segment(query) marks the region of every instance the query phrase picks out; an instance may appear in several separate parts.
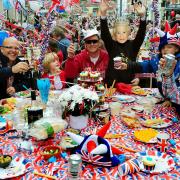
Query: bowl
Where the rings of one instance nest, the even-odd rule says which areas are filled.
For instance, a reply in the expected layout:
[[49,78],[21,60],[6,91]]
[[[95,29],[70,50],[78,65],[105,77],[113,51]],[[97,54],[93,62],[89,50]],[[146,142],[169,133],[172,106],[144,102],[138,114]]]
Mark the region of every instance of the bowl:
[[12,156],[8,155],[0,155],[0,166],[1,168],[5,168],[8,167],[12,160]]
[[53,156],[57,157],[56,158],[60,157],[61,149],[60,147],[56,146],[45,146],[47,147],[43,148],[44,149],[40,152],[41,156],[45,157],[43,158],[47,160],[48,159]]

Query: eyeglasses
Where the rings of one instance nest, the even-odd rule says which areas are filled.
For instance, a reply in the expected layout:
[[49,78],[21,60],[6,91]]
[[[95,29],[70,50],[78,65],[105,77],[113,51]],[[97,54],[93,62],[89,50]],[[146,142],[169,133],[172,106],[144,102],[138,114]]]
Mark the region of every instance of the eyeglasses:
[[84,42],[87,44],[94,44],[98,43],[99,40],[88,40]]
[[17,51],[21,50],[20,49],[19,47],[5,46],[1,46],[1,47],[6,48],[10,50],[14,50],[13,49]]

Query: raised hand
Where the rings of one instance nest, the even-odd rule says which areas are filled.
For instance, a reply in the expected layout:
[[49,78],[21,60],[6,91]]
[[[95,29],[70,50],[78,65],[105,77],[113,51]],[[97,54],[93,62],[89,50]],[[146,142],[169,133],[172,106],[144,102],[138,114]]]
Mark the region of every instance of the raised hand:
[[107,10],[108,10],[112,9],[112,5],[111,7],[110,2],[112,1],[108,0],[101,0],[101,2],[99,8],[101,16],[106,16],[106,14]]
[[145,16],[146,12],[146,10],[145,6],[141,3],[135,3],[134,5],[134,9],[137,13],[138,15],[142,17]]

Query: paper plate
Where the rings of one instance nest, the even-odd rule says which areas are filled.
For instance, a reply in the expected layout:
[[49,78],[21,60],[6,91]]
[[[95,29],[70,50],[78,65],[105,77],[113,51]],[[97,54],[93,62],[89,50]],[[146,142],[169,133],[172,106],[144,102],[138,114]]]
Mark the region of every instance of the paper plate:
[[15,93],[15,97],[26,98],[31,97],[30,91],[23,91]]
[[141,96],[146,96],[151,93],[151,90],[143,89],[139,91],[133,91],[133,94]]
[[135,101],[136,99],[134,97],[126,95],[116,95],[112,97],[112,98],[117,100],[123,103],[130,103]]
[[109,104],[107,103],[102,104],[104,105],[95,106],[93,110],[93,112],[98,112],[105,111],[109,108]]
[[[170,126],[174,123],[169,119],[163,118],[160,119],[162,119],[162,123],[160,124],[149,124],[145,123],[146,119],[140,118],[140,122],[143,126],[147,127],[160,129],[161,128],[165,128]],[[154,118],[150,119],[153,120],[153,119]]]
[[135,130],[134,133],[135,134],[136,131],[140,131],[144,130],[146,131],[146,133],[142,133],[141,131],[139,136],[142,137],[146,137],[144,136],[154,133],[152,131],[156,131],[157,135],[156,136],[151,138],[148,142],[142,139],[137,138],[135,135],[134,134],[134,139],[137,141],[143,142],[144,143],[148,143],[146,144],[151,143],[157,143],[157,138],[158,132],[156,130],[152,129],[151,129],[152,130],[148,132],[148,131],[145,130],[148,130],[150,129],[139,129],[140,130]]
[[3,169],[5,168],[0,168],[0,179],[5,179],[17,177],[24,174],[25,172],[26,174],[26,169],[24,164],[23,163],[22,164],[23,160],[18,161],[14,160],[13,159],[11,163],[7,168]]
[[[159,152],[159,151],[154,150],[152,151],[148,151],[140,152],[136,153],[137,156],[140,161],[140,167],[141,171],[144,171],[142,172],[153,174],[166,173],[174,169],[175,165],[175,163],[172,157],[169,155],[168,154]],[[156,161],[155,167],[154,170],[146,170],[143,164],[142,159],[147,156],[150,157]]]

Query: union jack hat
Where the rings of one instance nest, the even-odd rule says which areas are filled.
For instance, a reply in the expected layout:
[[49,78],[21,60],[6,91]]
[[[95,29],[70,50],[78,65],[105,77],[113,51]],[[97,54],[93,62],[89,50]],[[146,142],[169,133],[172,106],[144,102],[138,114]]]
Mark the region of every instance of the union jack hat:
[[67,133],[79,146],[76,148],[75,153],[77,153],[81,155],[83,161],[96,165],[100,166],[104,166],[108,167],[117,166],[120,162],[117,155],[123,154],[123,152],[117,148],[111,145],[107,139],[104,139],[104,137],[109,128],[111,124],[110,120],[107,124],[106,124],[95,134],[90,135],[83,137],[79,135],[77,135],[71,132],[67,132]]
[[160,42],[159,46],[159,50],[161,50],[165,45],[170,44],[174,44],[178,46],[179,48],[180,46],[180,31],[179,33],[175,33],[177,32],[177,29],[179,25],[177,24],[172,28],[170,28],[170,26],[168,22],[166,20],[165,27],[165,32],[164,32],[161,30],[157,28],[155,28],[155,31],[158,33],[159,37],[153,38],[149,41],[154,42]]

